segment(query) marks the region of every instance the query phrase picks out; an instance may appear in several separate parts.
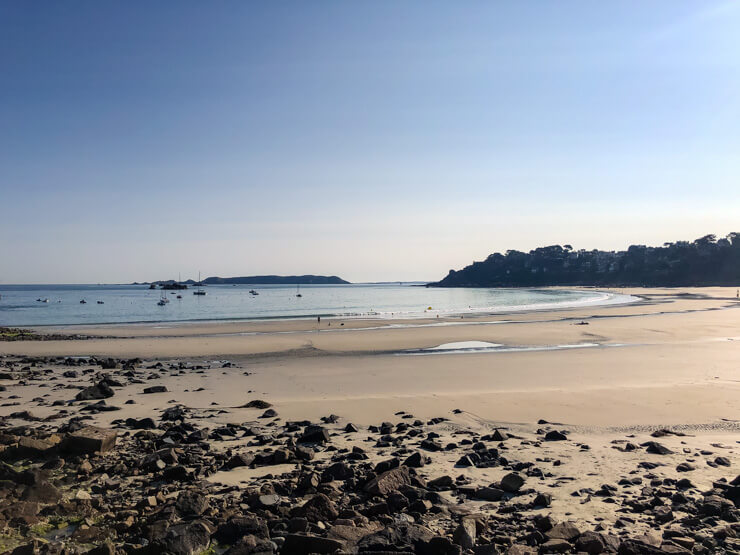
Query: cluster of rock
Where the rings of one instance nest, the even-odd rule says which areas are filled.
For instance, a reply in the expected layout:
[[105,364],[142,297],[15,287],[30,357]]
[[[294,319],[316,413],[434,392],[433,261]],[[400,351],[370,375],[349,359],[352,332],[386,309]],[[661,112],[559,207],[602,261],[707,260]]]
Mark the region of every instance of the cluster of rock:
[[[545,490],[546,464],[516,461],[516,445],[538,445],[550,441],[572,443],[575,454],[589,447],[568,441],[568,434],[546,425],[531,437],[519,437],[498,429],[482,435],[466,429],[453,433],[454,441],[442,441],[445,417],[423,421],[399,412],[397,420],[362,429],[331,414],[320,421],[283,421],[267,401],[253,400],[244,406],[261,412],[253,422],[206,426],[193,410],[174,404],[150,417],[118,419],[107,429],[89,425],[90,413],[63,418],[30,419],[23,425],[13,425],[19,415],[0,420],[0,516],[6,532],[6,547],[10,553],[175,554],[224,553],[228,554],[395,553],[452,554],[615,553],[733,553],[740,549],[740,477],[715,482],[710,490],[699,491],[688,478],[660,479],[645,465],[625,483],[603,485],[600,490],[573,492],[583,496],[621,505],[621,518],[612,526],[587,529],[573,521],[557,521],[547,512],[553,495]],[[496,468],[502,479],[483,486],[475,484],[467,474],[425,476],[431,459],[442,454],[459,453],[458,468]],[[109,397],[121,383],[97,373],[74,406],[94,406],[98,394]],[[615,443],[619,450],[643,449],[647,456],[662,457],[659,442],[641,445]],[[227,479],[244,470],[266,467],[259,477],[246,483]],[[638,519],[649,526],[648,531],[634,526]]]
[[67,340],[78,340],[93,339],[92,335],[74,334],[42,333],[38,333],[32,329],[6,327],[0,326],[0,341],[44,341]]

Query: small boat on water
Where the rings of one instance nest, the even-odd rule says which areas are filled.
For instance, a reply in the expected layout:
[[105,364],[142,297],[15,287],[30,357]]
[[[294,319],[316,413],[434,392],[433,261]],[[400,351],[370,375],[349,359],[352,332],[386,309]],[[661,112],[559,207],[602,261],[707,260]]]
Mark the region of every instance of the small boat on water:
[[296,297],[301,299],[302,295],[300,292],[300,284],[297,284]]
[[179,294],[175,297],[178,299],[182,299],[182,295],[179,295]]
[[201,288],[202,285],[200,271],[199,273],[199,277],[197,285],[198,285],[198,289],[193,292],[194,295],[202,296],[206,296],[206,292]]
[[99,300],[98,299],[97,304],[101,305],[104,304],[104,301]]
[[254,296],[256,296],[260,294],[257,291],[252,289],[252,290],[249,291],[250,294]]
[[80,304],[86,304],[86,302],[83,298],[81,301],[80,299]]
[[37,302],[49,303],[49,299],[47,298],[37,298]]

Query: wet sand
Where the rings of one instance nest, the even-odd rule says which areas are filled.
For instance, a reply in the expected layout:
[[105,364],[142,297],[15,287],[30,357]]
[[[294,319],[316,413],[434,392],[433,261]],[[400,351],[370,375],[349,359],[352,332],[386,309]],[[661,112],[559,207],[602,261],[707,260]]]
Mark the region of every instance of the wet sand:
[[[736,292],[728,287],[673,290],[635,289],[619,291],[642,297],[642,302],[624,306],[592,307],[562,311],[494,315],[472,319],[389,321],[368,320],[322,321],[320,330],[306,320],[167,325],[146,325],[44,328],[44,332],[88,334],[111,337],[80,341],[42,341],[0,342],[0,354],[137,357],[149,359],[230,359],[253,373],[247,379],[238,371],[199,376],[178,376],[171,390],[195,389],[190,380],[206,381],[207,395],[225,404],[237,404],[245,387],[261,392],[294,417],[314,417],[328,407],[360,422],[369,422],[391,409],[429,413],[464,406],[483,419],[512,422],[551,418],[573,424],[603,426],[670,424],[704,424],[740,418],[740,303],[731,296]],[[484,341],[524,351],[407,356],[405,351],[464,341]]]

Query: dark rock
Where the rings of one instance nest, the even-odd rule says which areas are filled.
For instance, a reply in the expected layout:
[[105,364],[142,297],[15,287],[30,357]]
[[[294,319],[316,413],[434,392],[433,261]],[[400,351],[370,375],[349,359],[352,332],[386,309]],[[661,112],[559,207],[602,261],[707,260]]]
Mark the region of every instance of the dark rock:
[[265,522],[255,516],[249,515],[243,516],[235,516],[230,518],[224,523],[219,526],[213,537],[221,544],[233,544],[241,538],[247,535],[252,535],[261,538],[265,538],[269,537],[268,527]]
[[606,552],[608,548],[607,542],[603,534],[592,531],[587,531],[579,536],[575,544],[576,548],[580,551],[593,555],[601,554]]
[[313,425],[305,427],[304,433],[296,440],[300,443],[319,444],[329,442],[330,438],[329,432],[322,426]]
[[32,485],[27,486],[20,498],[24,501],[51,504],[59,502],[63,494],[53,485],[46,481],[40,481]]
[[569,541],[573,541],[575,539],[581,534],[581,530],[572,522],[566,521],[554,525],[553,527],[546,532],[546,536],[551,539],[560,539]]
[[115,446],[117,434],[116,430],[105,429],[91,426],[87,426],[75,431],[69,433],[64,439],[61,445],[63,451],[76,454],[87,454],[104,453],[110,451]]
[[196,555],[207,549],[210,543],[210,528],[204,521],[196,520],[194,521],[174,525],[168,528],[164,537],[157,541],[153,542],[155,547],[165,553],[171,553],[179,555]]
[[153,386],[145,388],[143,391],[144,394],[148,394],[161,393],[168,392],[168,390],[166,386],[160,385],[158,386]]
[[540,552],[545,554],[556,553],[565,553],[570,552],[573,546],[565,539],[554,538],[548,540],[540,546]]
[[524,479],[517,473],[513,472],[504,476],[501,481],[501,488],[505,491],[512,493],[517,493],[524,483]]
[[646,447],[646,452],[653,454],[665,455],[674,453],[673,451],[661,444],[653,441],[650,441],[645,443],[641,444],[641,446]]
[[207,498],[203,493],[196,491],[182,491],[179,495],[176,502],[176,508],[179,514],[183,516],[201,516],[209,507],[209,502]]
[[375,552],[400,552],[429,553],[429,543],[435,536],[430,530],[425,527],[414,524],[397,524],[366,536],[357,543],[360,553]]
[[464,518],[453,533],[453,542],[465,549],[471,549],[475,546],[476,540],[476,522],[472,519]]
[[372,495],[386,496],[391,492],[397,490],[401,487],[411,485],[411,479],[407,467],[401,466],[383,473],[378,476],[365,485],[364,490]]
[[125,423],[129,428],[136,429],[156,429],[156,424],[152,418],[147,418],[140,419],[130,418],[126,419]]
[[492,501],[490,502],[500,501],[504,497],[505,493],[503,490],[497,488],[489,487],[483,487],[477,489],[473,495],[474,498],[486,501]]
[[232,457],[224,464],[224,468],[230,470],[233,468],[237,468],[241,466],[247,466],[251,465],[254,461],[254,455],[250,453],[238,453]]
[[429,458],[419,452],[413,452],[403,463],[403,465],[414,468],[419,468],[423,467],[427,463],[432,461]]
[[444,475],[428,482],[428,487],[439,490],[446,490],[452,488],[454,484],[454,480],[450,476]]
[[114,396],[114,391],[104,380],[92,386],[90,386],[82,390],[75,396],[75,400],[80,401],[105,399]]
[[346,463],[342,462],[338,462],[331,465],[322,473],[322,481],[345,480],[353,478],[355,474],[354,469]]
[[299,555],[322,554],[328,554],[335,553],[344,548],[343,542],[333,539],[310,535],[296,534],[288,534],[285,539],[281,552]]
[[339,514],[335,505],[326,495],[319,493],[313,497],[303,505],[295,509],[294,516],[298,516],[306,518],[309,522],[331,522],[337,519]]
[[271,407],[272,405],[266,401],[260,400],[253,400],[237,408],[247,408],[266,409]]

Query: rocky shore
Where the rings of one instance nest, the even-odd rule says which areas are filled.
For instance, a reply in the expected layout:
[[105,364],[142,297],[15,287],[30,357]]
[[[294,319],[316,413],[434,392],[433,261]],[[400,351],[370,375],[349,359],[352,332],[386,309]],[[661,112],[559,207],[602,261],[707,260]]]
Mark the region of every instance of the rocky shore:
[[[15,554],[52,553],[232,554],[389,553],[455,554],[602,553],[737,553],[740,549],[740,484],[734,445],[708,447],[680,430],[653,430],[643,441],[632,434],[615,435],[609,442],[611,457],[629,459],[630,470],[597,487],[580,487],[577,461],[593,455],[589,445],[574,439],[567,426],[542,421],[516,429],[468,427],[454,420],[463,410],[422,421],[404,410],[370,426],[358,426],[330,412],[319,421],[285,421],[270,402],[246,391],[243,406],[192,408],[177,402],[158,381],[165,376],[217,370],[199,361],[150,361],[101,358],[37,358],[9,356],[0,359],[3,406],[19,406],[0,421],[0,514],[2,551]],[[127,411],[137,403],[131,399],[118,403],[121,390],[132,388],[142,396],[160,396],[159,409],[144,417]],[[554,502],[572,505],[574,517],[555,518],[550,510]],[[24,399],[23,388],[36,385],[55,393]],[[705,468],[720,476],[701,488],[694,480]],[[234,409],[251,412],[248,420],[228,421]],[[101,426],[95,419],[101,415],[116,416]],[[593,507],[593,518],[583,519],[583,507]],[[232,363],[222,360],[218,367],[232,368]]]
[[49,341],[80,340],[91,339],[95,336],[80,334],[58,333],[39,333],[33,330],[22,328],[4,327],[0,326],[0,341]]

